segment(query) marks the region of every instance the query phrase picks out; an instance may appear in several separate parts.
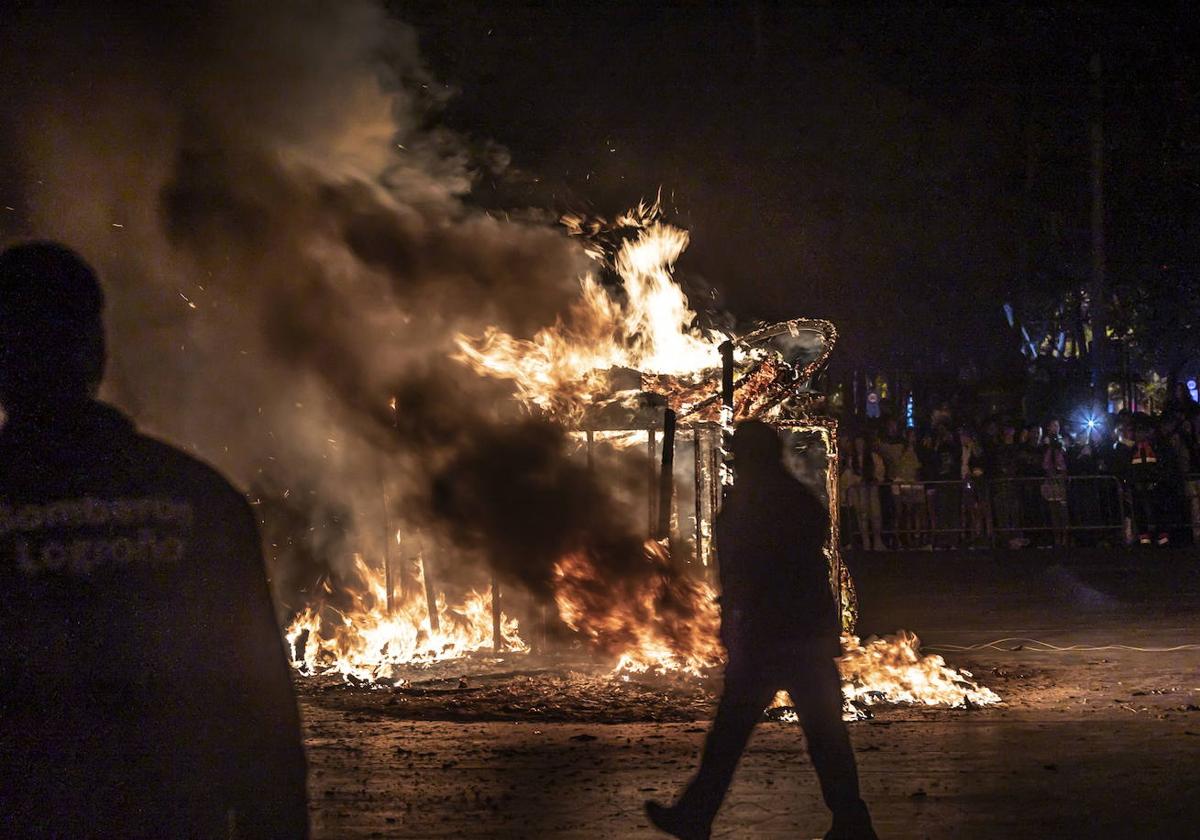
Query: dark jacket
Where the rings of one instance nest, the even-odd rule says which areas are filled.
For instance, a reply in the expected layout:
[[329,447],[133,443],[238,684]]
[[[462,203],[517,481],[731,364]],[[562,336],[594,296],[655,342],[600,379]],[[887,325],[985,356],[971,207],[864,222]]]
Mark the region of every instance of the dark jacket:
[[1122,481],[1128,483],[1132,481],[1132,460],[1136,446],[1134,442],[1123,439],[1115,442],[1112,447],[1108,461],[1110,472]]
[[988,471],[989,477],[998,478],[1012,478],[1018,476],[1021,470],[1020,455],[1017,443],[1006,443],[1002,441],[993,446],[990,450],[990,463]]
[[1154,485],[1163,477],[1164,465],[1160,456],[1158,442],[1147,439],[1136,442],[1130,456],[1129,474],[1133,483],[1140,485]]
[[799,648],[830,656],[838,655],[840,630],[824,548],[829,535],[829,512],[813,493],[779,466],[760,475],[738,476],[715,525],[722,594],[722,632],[731,660],[743,656],[768,655]]
[[934,451],[934,480],[943,481],[959,481],[961,477],[961,446],[956,442],[947,440],[936,443]]
[[0,835],[7,837],[303,837],[307,833],[305,766],[296,703],[268,590],[256,525],[246,500],[212,469],[167,445],[139,435],[123,415],[98,403],[89,402],[38,428],[9,424],[0,435],[0,571],[4,578],[0,612],[0,748],[4,756],[0,774]]

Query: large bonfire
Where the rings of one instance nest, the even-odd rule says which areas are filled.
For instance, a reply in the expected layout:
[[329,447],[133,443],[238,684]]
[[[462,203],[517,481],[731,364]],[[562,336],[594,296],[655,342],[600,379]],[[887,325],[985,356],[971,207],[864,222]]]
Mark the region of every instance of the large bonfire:
[[[555,323],[525,340],[491,327],[478,336],[459,335],[455,359],[479,375],[511,382],[517,400],[529,411],[576,430],[595,409],[651,391],[682,417],[719,418],[719,345],[736,337],[719,328],[703,328],[672,272],[689,239],[687,232],[662,220],[658,205],[641,204],[613,222],[567,217],[562,222],[597,262],[614,273],[620,282],[605,282],[598,273],[583,275],[575,304]],[[352,576],[339,582],[336,608],[329,587],[295,618],[286,632],[299,668],[306,673],[336,673],[352,680],[374,683],[394,680],[398,670],[492,649],[498,640],[505,652],[528,652],[516,620],[506,614],[493,623],[491,591],[472,591],[454,605],[425,585],[419,560],[414,584],[398,598],[388,574],[357,556]],[[560,620],[597,651],[612,656],[614,674],[665,673],[699,675],[722,663],[716,593],[709,583],[678,571],[664,542],[649,539],[643,549],[646,573],[620,580],[607,579],[585,550],[566,553],[554,566],[553,599]],[[844,634],[841,667],[847,701],[861,705],[883,702],[960,706],[995,704],[1000,698],[936,656],[921,655],[916,636],[903,633],[863,643],[851,633]],[[780,406],[826,357],[797,370],[772,350],[756,350],[744,335],[734,351],[739,373],[737,416],[779,419]],[[614,372],[636,372],[635,387],[615,382]],[[623,446],[620,433],[609,442]]]

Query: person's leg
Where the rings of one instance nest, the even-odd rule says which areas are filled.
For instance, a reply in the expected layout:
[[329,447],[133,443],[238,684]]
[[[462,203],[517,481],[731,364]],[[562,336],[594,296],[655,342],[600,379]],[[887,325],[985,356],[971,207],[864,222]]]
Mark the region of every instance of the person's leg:
[[931,548],[936,548],[938,540],[937,532],[940,520],[938,515],[940,500],[936,488],[926,486],[925,495],[925,505],[926,519],[928,526],[927,541]]
[[1056,480],[1050,480],[1044,485],[1047,489],[1047,507],[1049,515],[1054,546],[1061,546],[1063,541],[1063,504],[1060,498],[1061,486]]
[[1150,495],[1151,517],[1152,515],[1151,528],[1152,536],[1158,545],[1164,546],[1169,543],[1167,529],[1172,519],[1172,496],[1170,482],[1161,479],[1153,485]]
[[1156,536],[1160,526],[1161,516],[1161,512],[1159,504],[1159,492],[1157,483],[1153,483],[1148,486],[1145,495],[1145,502],[1147,522],[1147,529],[1153,540]]
[[963,496],[961,483],[944,484],[939,491],[939,495],[943,500],[943,505],[939,513],[939,520],[944,531],[945,547],[952,548],[958,546],[962,540],[963,522],[962,504]]
[[845,550],[853,549],[857,526],[853,518],[854,514],[853,509],[847,504],[841,504],[839,514],[841,547]]
[[1005,546],[1017,539],[1015,508],[1011,486],[1000,485],[994,488],[993,498],[995,510],[996,534],[1000,543]]
[[922,487],[914,489],[910,487],[906,499],[906,526],[908,530],[907,541],[909,548],[919,548],[922,543],[922,510],[924,502],[924,492]]
[[860,484],[850,489],[852,504],[858,528],[858,532],[861,548],[869,551],[871,547],[870,539],[871,535],[866,507],[865,487]]
[[1133,488],[1134,515],[1139,542],[1146,545],[1150,544],[1152,538],[1151,531],[1156,523],[1153,522],[1154,516],[1150,497],[1151,491],[1146,483],[1136,483]]
[[874,838],[868,811],[861,798],[856,763],[847,728],[842,718],[843,705],[840,676],[832,659],[814,657],[800,662],[787,687],[800,718],[812,762],[820,783],[823,797],[834,817],[834,827],[828,836]]
[[937,489],[936,493],[938,532],[935,543],[938,548],[946,549],[953,545],[953,535],[951,531],[956,525],[953,512],[958,503],[957,497],[954,493],[950,484],[941,484]]
[[724,690],[713,722],[705,741],[699,770],[677,802],[675,808],[688,816],[689,821],[707,828],[715,817],[725,796],[738,763],[756,724],[778,689],[752,667],[737,665],[727,667]]
[[970,516],[970,533],[972,541],[977,546],[986,535],[984,520],[981,490],[973,484],[972,488],[967,493],[967,505]]
[[990,482],[982,486],[981,493],[981,512],[983,523],[984,535],[991,546],[994,547],[995,543],[995,530],[994,507],[992,503],[991,492],[992,492]]
[[871,530],[872,546],[876,551],[882,551],[886,549],[883,540],[883,529],[880,496],[881,486],[872,484],[866,487],[866,498]]
[[1200,545],[1200,481],[1192,479],[1187,480],[1186,488],[1190,517],[1189,517],[1192,530],[1193,544]]
[[897,520],[899,533],[898,542],[903,548],[910,549],[916,547],[918,534],[916,524],[915,507],[911,501],[910,488],[904,485],[898,498],[898,511]]
[[881,533],[884,545],[888,548],[896,548],[896,508],[894,496],[893,484],[889,482],[880,482],[877,491],[881,516]]

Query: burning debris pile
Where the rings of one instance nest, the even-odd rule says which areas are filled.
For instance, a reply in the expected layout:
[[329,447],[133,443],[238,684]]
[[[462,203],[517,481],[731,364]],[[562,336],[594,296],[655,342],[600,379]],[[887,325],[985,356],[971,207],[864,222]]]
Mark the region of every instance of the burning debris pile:
[[[325,600],[335,592],[326,580],[322,598],[304,608],[291,622],[285,635],[297,669],[306,674],[338,674],[357,683],[372,684],[399,680],[402,667],[456,659],[494,645],[491,589],[469,592],[459,605],[449,606],[444,592],[434,598],[437,621],[430,621],[430,603],[423,594],[413,594],[397,603],[394,592],[389,600],[387,574],[381,569],[369,567],[360,555],[354,557],[356,580],[341,587],[349,603],[340,608]],[[505,649],[519,653],[529,649],[520,636],[516,620],[502,614],[499,626]]]
[[920,639],[914,634],[901,631],[893,636],[868,639],[865,644],[853,635],[845,634],[842,641],[843,655],[838,663],[843,680],[843,693],[848,702],[859,706],[880,703],[904,703],[965,708],[1000,703],[1000,697],[989,689],[978,685],[970,672],[951,669],[939,655],[920,653]]

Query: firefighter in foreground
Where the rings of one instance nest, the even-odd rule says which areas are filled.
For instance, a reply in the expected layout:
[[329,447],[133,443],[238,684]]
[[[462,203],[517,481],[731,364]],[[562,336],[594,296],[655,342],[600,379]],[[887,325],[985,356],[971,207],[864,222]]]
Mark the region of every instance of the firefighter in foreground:
[[870,817],[860,796],[856,764],[842,715],[841,681],[833,658],[840,654],[839,624],[823,549],[829,527],[828,514],[816,496],[788,473],[782,462],[782,444],[775,430],[759,421],[746,421],[738,426],[731,444],[737,478],[717,520],[716,534],[722,590],[722,640],[728,652],[723,694],[704,747],[700,769],[675,805],[668,807],[652,801],[646,803],[647,817],[660,829],[683,840],[706,839],[754,727],[778,689],[788,690],[798,713],[825,802],[833,814],[833,825],[825,838],[875,838]]
[[70,250],[53,243],[27,243],[0,253],[0,399],[7,419],[0,435],[0,640],[0,837],[300,838],[307,835],[304,759],[297,708],[268,590],[257,529],[247,501],[211,468],[169,446],[138,434],[128,418],[94,399],[105,363],[101,289],[91,268]]

